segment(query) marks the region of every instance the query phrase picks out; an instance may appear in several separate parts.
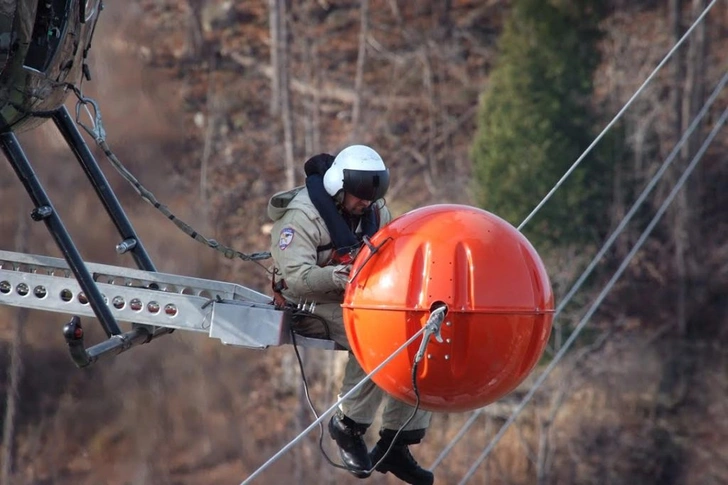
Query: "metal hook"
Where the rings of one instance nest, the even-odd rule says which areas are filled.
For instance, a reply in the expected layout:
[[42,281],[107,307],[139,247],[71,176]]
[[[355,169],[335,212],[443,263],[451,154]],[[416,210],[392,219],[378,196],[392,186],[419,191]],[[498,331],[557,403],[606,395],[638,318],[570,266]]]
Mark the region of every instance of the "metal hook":
[[[103,126],[101,112],[97,103],[94,99],[85,97],[78,93],[77,92],[78,101],[76,104],[76,123],[80,126],[98,143],[104,142],[106,138],[106,133]],[[80,121],[81,115],[81,109],[82,105],[92,124],[91,128]],[[88,104],[91,104],[93,108],[93,113],[88,108]]]

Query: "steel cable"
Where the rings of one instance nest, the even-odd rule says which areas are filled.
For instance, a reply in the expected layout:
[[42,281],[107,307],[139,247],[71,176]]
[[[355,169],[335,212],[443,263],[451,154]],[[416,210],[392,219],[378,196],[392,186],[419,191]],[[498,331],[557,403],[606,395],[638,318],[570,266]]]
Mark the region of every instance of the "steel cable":
[[[567,294],[568,298],[564,298],[555,311],[554,318],[559,314],[580,287],[626,225],[626,217],[631,218],[645,198],[651,191],[656,183],[675,158],[679,150],[707,112],[707,106],[713,102],[726,83],[728,73],[726,73],[708,100],[671,153],[650,182],[645,188],[638,199],[602,248]],[[713,0],[703,11],[684,34],[665,56],[638,89],[617,114],[580,156],[543,199],[522,222],[518,227],[519,232],[543,206],[606,133],[624,113],[648,84],[704,18],[718,0]],[[454,438],[443,450],[430,467],[433,471],[443,460],[452,449],[455,443],[461,439],[469,428],[474,424],[478,416],[483,412],[479,408],[461,428]],[[510,419],[503,427],[510,426]],[[517,408],[515,412],[521,413]]]
[[[560,302],[554,313],[554,320],[558,317],[595,268],[599,262],[620,235],[639,208],[672,163],[683,146],[706,115],[709,109],[722,91],[728,81],[728,72],[726,72],[721,80],[671,152],[643,190],[632,206],[571,288]],[[473,417],[464,423],[461,429],[449,444],[443,450],[433,463],[430,469],[434,470],[450,452],[455,444],[464,436],[466,431],[474,424],[475,420],[482,412],[482,408],[475,412]]]
[[515,410],[490,443],[476,460],[458,485],[463,485],[471,478],[479,466],[491,452],[508,429],[532,398],[535,393],[568,350],[613,286],[626,269],[634,256],[644,243],[692,172],[728,117],[728,108],[726,108],[706,139],[650,222],[607,284],[587,312],[582,318],[570,336],[551,362],[540,376]]

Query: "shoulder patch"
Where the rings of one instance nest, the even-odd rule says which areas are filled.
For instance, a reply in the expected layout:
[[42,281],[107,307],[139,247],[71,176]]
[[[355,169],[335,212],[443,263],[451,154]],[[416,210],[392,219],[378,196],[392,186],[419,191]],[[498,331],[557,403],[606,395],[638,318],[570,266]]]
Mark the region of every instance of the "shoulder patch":
[[285,250],[291,243],[295,234],[294,228],[287,227],[282,229],[280,233],[278,246],[280,250]]

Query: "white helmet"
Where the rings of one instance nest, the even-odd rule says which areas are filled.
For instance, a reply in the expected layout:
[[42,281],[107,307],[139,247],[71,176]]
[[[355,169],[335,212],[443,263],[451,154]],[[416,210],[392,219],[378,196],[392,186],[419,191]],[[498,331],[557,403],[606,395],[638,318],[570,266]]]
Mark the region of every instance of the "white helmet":
[[331,166],[324,175],[324,186],[328,194],[333,197],[342,190],[360,199],[372,201],[382,198],[386,194],[389,184],[389,172],[379,154],[370,147],[362,145],[352,145],[341,151],[335,158]]

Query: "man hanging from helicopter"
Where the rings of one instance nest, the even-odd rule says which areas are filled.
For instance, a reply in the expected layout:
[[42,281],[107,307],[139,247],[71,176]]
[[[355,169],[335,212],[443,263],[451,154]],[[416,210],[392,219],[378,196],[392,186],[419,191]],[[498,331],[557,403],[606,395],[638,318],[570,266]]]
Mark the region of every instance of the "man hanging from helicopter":
[[[363,145],[352,145],[341,151],[336,157],[326,154],[315,155],[305,163],[306,186],[275,194],[269,201],[268,214],[273,221],[271,251],[275,264],[277,279],[274,283],[275,298],[278,305],[316,302],[312,312],[316,318],[307,318],[297,323],[295,328],[300,334],[312,337],[328,337],[346,349],[350,349],[343,323],[342,303],[351,265],[364,236],[371,236],[392,219],[384,199],[389,183],[389,172],[379,154],[371,148]],[[417,444],[423,439],[430,422],[431,412],[414,408],[387,395],[371,381],[367,382],[348,399],[343,401],[328,425],[329,433],[339,447],[341,457],[348,470],[358,478],[368,478],[374,468],[381,473],[392,472],[396,477],[410,484],[431,485],[434,481],[433,473],[419,466],[409,451],[409,445]],[[344,395],[365,378],[366,374],[350,351],[339,395]],[[370,453],[363,438],[383,400],[384,404],[379,440]]]

